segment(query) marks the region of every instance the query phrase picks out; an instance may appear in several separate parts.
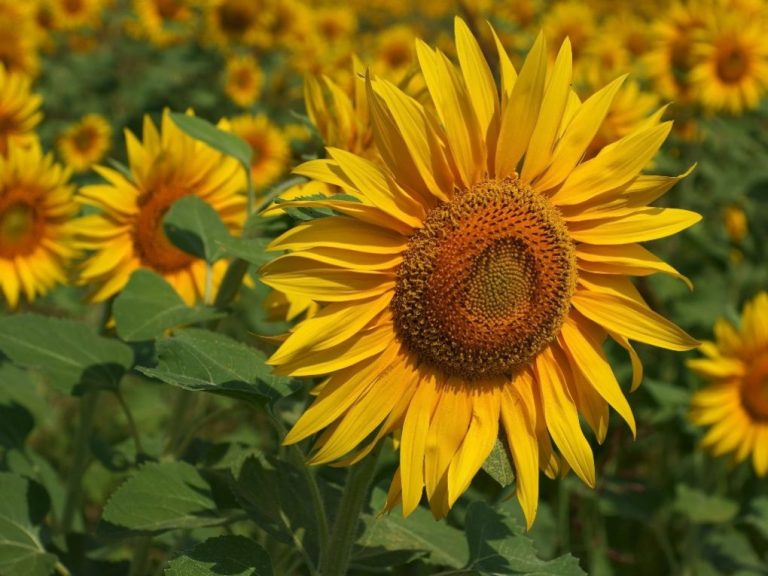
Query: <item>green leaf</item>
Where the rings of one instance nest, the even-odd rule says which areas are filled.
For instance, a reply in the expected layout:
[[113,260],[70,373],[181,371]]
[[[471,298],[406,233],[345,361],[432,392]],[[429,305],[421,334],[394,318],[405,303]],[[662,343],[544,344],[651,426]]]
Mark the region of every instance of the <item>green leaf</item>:
[[0,350],[8,356],[11,361],[21,366],[40,370],[48,377],[53,385],[68,392],[79,393],[85,388],[113,388],[117,386],[124,373],[133,363],[133,352],[128,346],[116,340],[99,336],[88,327],[75,321],[48,317],[32,314],[22,314],[0,318]]
[[[26,479],[14,474],[0,473],[0,545],[0,575],[48,576],[56,563],[56,556],[46,552],[39,538],[39,530],[35,526],[42,518],[41,514],[34,514],[33,506],[40,496],[32,493],[32,484]],[[33,521],[32,515],[39,517]]]
[[214,392],[245,399],[274,401],[293,392],[290,378],[275,376],[265,362],[266,357],[263,352],[223,335],[200,329],[185,329],[157,342],[158,365],[153,368],[141,367],[137,369],[148,376],[156,378],[168,384],[189,390]]
[[474,573],[484,574],[570,576],[586,576],[575,557],[567,555],[548,561],[539,558],[533,541],[523,533],[523,527],[516,518],[505,515],[482,502],[474,502],[468,507],[465,524],[466,537],[469,546],[470,560],[466,568]]
[[699,490],[679,483],[676,490],[676,498],[672,508],[687,517],[692,522],[696,524],[723,523],[729,522],[734,519],[738,512],[739,506],[737,502],[716,496],[707,494]]
[[269,456],[257,456],[250,454],[231,468],[230,488],[243,510],[262,528],[278,541],[293,546],[295,538],[299,538],[308,552],[314,556],[319,552],[319,544],[317,538],[320,529],[317,525],[306,480],[297,468],[288,463]]
[[25,440],[34,427],[34,418],[28,410],[19,404],[13,402],[9,404],[0,401],[0,446],[8,448],[22,448]]
[[[376,565],[395,562],[393,555],[397,554],[401,563],[409,561],[414,558],[414,554],[403,556],[403,551],[422,552],[429,563],[454,568],[460,568],[466,564],[468,557],[467,545],[462,532],[444,522],[437,522],[428,511],[419,507],[406,519],[398,512],[381,516],[366,514],[361,517],[366,529],[357,541],[353,559],[358,564],[364,562]],[[375,510],[381,509],[386,498],[386,492],[375,488],[371,506]]]
[[174,289],[160,276],[148,270],[138,269],[132,274],[128,283],[114,302],[113,310],[118,336],[128,342],[147,340],[160,336],[167,329],[194,323],[207,321],[222,316],[219,312],[207,307],[189,308]]
[[750,511],[744,521],[752,526],[768,541],[768,496],[764,496],[753,499],[750,505]]
[[266,252],[266,247],[270,242],[271,238],[251,238],[247,239],[230,237],[223,249],[228,257],[239,258],[257,266],[265,264],[276,257],[275,252]]
[[220,524],[225,520],[217,512],[210,485],[200,474],[196,468],[184,462],[147,463],[113,493],[105,507],[102,519],[109,524],[134,531],[149,532],[161,532],[175,529],[200,527]]
[[193,548],[170,562],[164,572],[165,576],[272,576],[273,572],[269,555],[259,544],[252,540],[243,536],[233,535],[227,535],[209,539]]
[[503,487],[511,485],[515,480],[515,475],[506,442],[497,438],[496,442],[491,452],[482,467],[484,471],[490,475],[493,479]]
[[163,220],[165,233],[171,242],[180,249],[192,255],[212,263],[225,256],[224,246],[230,237],[229,231],[213,207],[197,196],[191,195],[177,200],[167,212]]
[[171,118],[180,129],[190,136],[207,144],[222,153],[233,157],[246,167],[250,167],[252,152],[250,145],[239,137],[232,133],[224,131],[204,119],[180,113],[171,113]]

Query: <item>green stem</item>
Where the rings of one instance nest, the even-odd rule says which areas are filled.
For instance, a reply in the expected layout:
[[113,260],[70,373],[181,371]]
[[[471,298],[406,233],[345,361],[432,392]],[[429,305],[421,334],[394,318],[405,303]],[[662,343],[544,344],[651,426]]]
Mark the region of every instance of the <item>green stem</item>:
[[59,561],[58,560],[54,566],[54,569],[55,573],[61,576],[71,576],[71,574],[69,570]]
[[115,390],[115,395],[124,413],[132,437],[134,441],[137,458],[140,454],[145,453],[141,440],[137,425],[130,409],[120,389],[119,388]]
[[347,572],[356,535],[361,512],[367,500],[370,485],[373,478],[382,444],[380,443],[370,455],[350,470],[342,498],[334,524],[334,527],[328,547],[324,554],[320,573],[324,576],[344,576]]
[[560,545],[560,550],[566,551],[570,550],[570,490],[564,478],[560,478],[558,482],[558,526]]
[[184,390],[177,390],[177,394],[172,415],[170,424],[168,430],[168,436],[166,446],[164,452],[167,454],[176,454],[185,434],[185,424],[187,420],[187,416],[191,410],[195,397],[192,392]]
[[133,555],[131,561],[129,576],[144,576],[147,572],[147,565],[152,543],[152,536],[141,536],[136,541]]
[[74,442],[74,453],[72,459],[72,464],[67,482],[64,506],[61,523],[62,532],[67,533],[71,530],[76,511],[80,505],[82,486],[82,479],[89,463],[90,449],[90,440],[92,435],[99,391],[89,391],[82,396],[80,407],[80,422]]
[[[328,528],[329,525],[325,508],[316,478],[306,463],[304,455],[296,445],[293,444],[287,447],[288,451],[288,456],[296,467],[302,474],[309,491],[318,532],[318,537],[321,557],[320,563],[322,566],[323,556],[327,550],[329,537]],[[287,430],[281,421],[276,418],[269,418],[283,439],[287,435]]]
[[235,298],[238,293],[244,277],[247,272],[249,265],[247,261],[240,259],[235,259],[229,264],[214,301],[214,307],[218,309],[224,308],[230,304]]

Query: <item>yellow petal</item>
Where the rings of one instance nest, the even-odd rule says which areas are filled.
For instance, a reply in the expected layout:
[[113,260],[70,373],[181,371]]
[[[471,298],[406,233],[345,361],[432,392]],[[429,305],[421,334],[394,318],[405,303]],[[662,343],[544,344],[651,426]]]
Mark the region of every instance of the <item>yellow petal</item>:
[[467,188],[478,180],[478,171],[484,164],[480,130],[474,110],[471,105],[463,79],[459,77],[452,63],[442,53],[433,50],[421,40],[416,40],[417,57],[438,116],[445,129],[446,137],[462,182]]
[[407,238],[380,227],[357,221],[351,218],[334,216],[314,220],[294,227],[271,242],[266,250],[300,250],[317,247],[328,247],[356,251],[384,254],[397,254],[403,252],[407,246]]
[[560,334],[563,343],[563,347],[570,359],[573,366],[582,373],[587,383],[615,409],[626,422],[635,437],[636,435],[636,424],[632,411],[606,358],[601,345],[589,332],[584,330],[575,319],[568,317],[562,327]]
[[400,467],[402,491],[403,515],[407,517],[419,504],[424,486],[424,458],[426,442],[430,424],[437,398],[434,375],[429,374],[423,377],[419,383],[404,421],[403,429],[401,434]]
[[286,362],[274,368],[275,374],[294,376],[314,376],[326,374],[348,367],[384,351],[393,341],[394,335],[391,323],[364,330],[357,336],[330,348],[322,350],[309,352],[290,362]]
[[529,184],[534,179],[548,166],[571,89],[572,73],[572,56],[570,40],[566,38],[561,47],[556,59],[543,99],[539,116],[528,147],[522,171],[521,178],[524,183]]
[[559,363],[565,359],[556,359],[550,346],[536,357],[535,366],[537,380],[542,397],[543,409],[547,427],[560,452],[579,477],[590,487],[595,487],[595,468],[591,448],[581,429],[575,404],[568,391],[564,376]]
[[610,330],[607,330],[608,335],[629,353],[632,369],[632,379],[630,391],[633,392],[639,387],[643,377],[643,365],[636,351],[627,338]]
[[547,65],[546,40],[541,32],[527,56],[506,107],[503,111],[495,159],[496,177],[503,178],[515,172],[518,163],[525,152],[539,116],[546,79]]
[[503,390],[501,401],[501,417],[510,451],[514,460],[516,476],[516,494],[526,519],[526,523],[528,530],[532,527],[538,507],[539,481],[539,452],[536,438],[535,421],[535,411],[531,412],[527,407],[514,386],[510,385]]
[[578,244],[576,250],[579,268],[594,273],[627,275],[634,276],[645,276],[657,273],[664,273],[682,280],[692,290],[692,285],[689,279],[681,274],[671,266],[660,259],[639,244],[609,245]]
[[678,327],[640,303],[614,295],[589,291],[578,291],[572,298],[572,305],[586,317],[605,328],[630,339],[671,350],[684,351],[697,347],[699,343]]
[[325,307],[316,315],[299,324],[293,332],[270,358],[267,363],[271,365],[277,365],[293,361],[299,356],[315,351],[323,350],[337,345],[347,340],[364,329],[372,319],[387,307],[391,299],[392,294],[385,294],[376,298],[359,302],[354,305],[347,303],[330,304]]
[[614,98],[626,76],[622,76],[604,87],[581,104],[556,145],[550,165],[542,175],[534,181],[534,188],[543,192],[556,186],[567,178],[581,159],[602,124]]
[[387,417],[399,399],[401,394],[410,384],[415,377],[410,367],[403,363],[395,360],[376,377],[371,386],[336,422],[333,428],[326,431],[317,443],[317,450],[311,460],[311,464],[321,464],[337,459],[353,450]]
[[658,239],[672,235],[693,225],[701,220],[701,215],[694,212],[680,209],[647,207],[639,208],[629,215],[621,217],[587,221],[582,221],[568,224],[571,237],[576,241],[599,245],[621,245]]
[[331,424],[342,414],[363,394],[368,390],[376,378],[395,358],[398,346],[393,344],[380,355],[371,357],[357,364],[336,372],[330,376],[317,397],[309,408],[302,415],[286,436],[283,443],[287,445],[298,442]]
[[489,384],[488,389],[476,395],[470,396],[472,409],[470,425],[464,436],[462,444],[452,459],[448,473],[448,504],[450,508],[456,501],[468,488],[472,480],[491,452],[498,437],[501,402],[501,387],[503,383],[497,385]]
[[606,147],[594,158],[577,166],[557,191],[550,198],[555,205],[576,205],[623,186],[636,177],[647,165],[667,138],[672,126],[672,122],[666,122],[648,129],[632,133]]

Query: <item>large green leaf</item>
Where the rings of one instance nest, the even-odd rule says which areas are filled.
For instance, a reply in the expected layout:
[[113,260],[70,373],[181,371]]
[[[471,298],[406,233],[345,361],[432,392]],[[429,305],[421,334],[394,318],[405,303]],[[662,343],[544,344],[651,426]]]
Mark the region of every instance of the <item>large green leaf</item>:
[[165,233],[173,244],[188,253],[212,263],[225,256],[224,247],[230,237],[229,231],[213,207],[197,196],[191,195],[177,200],[168,211],[163,220]]
[[297,468],[286,462],[273,457],[250,455],[232,467],[230,481],[230,488],[242,508],[262,528],[279,541],[292,546],[296,537],[301,539],[306,550],[315,557],[319,554],[319,545],[317,538],[320,529],[317,523],[311,503],[311,497],[306,479]]
[[244,166],[249,167],[251,162],[252,150],[249,144],[234,134],[220,129],[211,123],[201,118],[181,113],[171,113],[171,118],[179,128],[190,136],[207,144],[217,150],[238,160]]
[[467,510],[465,529],[470,555],[470,560],[466,568],[474,573],[487,574],[558,576],[586,576],[579,566],[578,560],[572,556],[568,555],[547,561],[539,558],[533,541],[523,533],[523,529],[516,518],[494,509],[482,502],[473,502]]
[[233,535],[226,535],[209,539],[202,543],[197,545],[169,563],[164,572],[165,576],[272,576],[273,572],[269,555],[259,544],[252,540],[243,536]]
[[[425,508],[418,508],[407,518],[403,518],[399,511],[386,515],[363,514],[362,519],[365,529],[357,541],[353,559],[357,563],[378,565],[382,563],[393,564],[406,562],[422,555],[428,563],[453,568],[460,568],[466,564],[469,559],[467,545],[462,532],[443,522],[437,522]],[[383,490],[375,489],[372,498],[372,507],[376,512],[383,507],[386,495]]]
[[16,475],[7,473],[0,473],[0,576],[48,576],[56,563],[56,556],[46,552],[39,538],[39,530],[35,525],[43,519],[39,513],[35,514],[32,508],[39,503],[40,496],[31,493],[32,484],[26,479]]
[[738,503],[728,499],[706,493],[694,488],[681,484],[676,488],[676,498],[673,506],[676,511],[687,516],[690,521],[697,524],[720,523],[730,522],[737,515],[739,508]]
[[196,468],[184,462],[147,463],[139,471],[120,486],[111,496],[105,507],[102,519],[111,525],[134,531],[147,532],[159,532],[176,529],[217,525],[225,520],[217,511],[209,483],[204,479]]
[[100,336],[86,326],[75,321],[48,317],[32,314],[0,317],[0,350],[18,365],[40,370],[50,379],[51,383],[63,390],[78,392],[90,387],[107,388],[116,387],[124,372],[133,364],[133,353],[130,347],[116,340]]
[[164,330],[193,323],[202,322],[219,317],[220,313],[210,308],[200,306],[193,308],[188,307],[174,289],[160,276],[148,270],[138,269],[132,275],[128,283],[114,302],[113,311],[118,335],[125,341],[138,341],[152,339],[163,334]]
[[290,387],[291,379],[273,375],[270,368],[265,363],[265,353],[223,335],[200,329],[186,329],[157,342],[158,365],[153,368],[138,368],[141,372],[171,385],[194,391],[204,391],[220,393],[241,398],[276,400],[289,394],[294,390]]

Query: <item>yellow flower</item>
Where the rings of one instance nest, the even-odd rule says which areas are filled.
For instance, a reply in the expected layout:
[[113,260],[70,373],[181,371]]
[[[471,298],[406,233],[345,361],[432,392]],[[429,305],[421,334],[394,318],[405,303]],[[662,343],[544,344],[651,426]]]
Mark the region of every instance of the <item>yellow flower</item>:
[[335,197],[284,204],[330,208],[337,214],[302,223],[271,242],[270,250],[290,251],[262,268],[262,281],[275,289],[303,295],[323,305],[314,317],[299,323],[269,361],[278,374],[328,377],[285,441],[291,444],[321,431],[311,462],[356,462],[388,433],[399,435],[400,465],[389,491],[388,509],[401,502],[406,516],[416,508],[425,490],[434,516],[443,517],[471,482],[502,432],[506,436],[517,471],[517,494],[530,525],[538,502],[539,467],[551,476],[570,468],[591,487],[596,482],[593,455],[578,420],[581,413],[601,442],[605,438],[609,404],[635,429],[633,414],[602,349],[609,337],[628,350],[634,365],[633,387],[639,384],[642,369],[630,339],[673,350],[692,349],[698,342],[648,307],[627,276],[677,272],[638,243],[675,234],[700,220],[698,213],[647,206],[681,178],[641,174],[667,136],[672,124],[655,117],[587,162],[581,160],[623,80],[616,80],[582,103],[571,91],[571,46],[566,39],[549,74],[546,42],[540,34],[518,75],[502,47],[499,51],[502,86],[498,87],[479,46],[462,20],[455,21],[459,67],[421,41],[415,46],[433,108],[428,108],[383,79],[367,79],[368,103],[381,166],[340,148],[327,148],[331,158],[309,161],[294,172],[339,187],[358,201]]
[[51,6],[53,22],[55,28],[66,30],[71,30],[89,27],[94,27],[100,24],[101,20],[101,14],[104,8],[105,0],[52,0]]
[[134,10],[138,19],[137,28],[140,37],[146,37],[153,44],[160,47],[167,46],[184,40],[190,32],[195,22],[192,4],[192,0],[133,0]]
[[704,106],[715,111],[727,111],[733,114],[740,114],[743,110],[756,108],[768,87],[768,27],[764,21],[739,17],[735,14],[720,13],[708,22],[708,27],[702,32],[700,40],[694,45],[693,50],[698,62],[691,71],[691,81],[697,95]]
[[375,58],[373,68],[375,73],[388,78],[397,83],[410,72],[415,62],[415,55],[413,46],[416,35],[411,27],[404,25],[397,25],[382,31],[375,36]]
[[96,114],[87,114],[78,121],[70,126],[62,133],[57,142],[57,147],[60,155],[66,165],[76,172],[84,172],[103,159],[111,146],[112,134],[112,129],[109,123],[103,116]]
[[33,76],[38,72],[39,64],[38,48],[40,32],[35,17],[34,6],[33,2],[20,2],[16,0],[0,0],[0,61],[9,71],[18,71]]
[[[102,166],[94,168],[107,183],[87,186],[80,190],[80,202],[99,208],[101,212],[80,218],[76,224],[81,246],[96,252],[81,266],[80,283],[93,286],[92,301],[103,301],[118,293],[126,284],[132,272],[139,268],[148,268],[162,275],[190,305],[201,299],[206,292],[206,263],[176,248],[166,236],[163,227],[163,218],[175,201],[189,195],[195,195],[209,203],[232,231],[237,230],[242,224],[245,214],[245,175],[237,161],[216,151],[182,132],[165,112],[159,132],[149,117],[145,116],[141,143],[131,132],[126,132],[130,179],[116,170]],[[213,290],[217,287],[228,265],[221,259],[213,267]]]
[[256,188],[263,188],[273,183],[287,170],[290,159],[290,146],[279,127],[272,123],[266,114],[257,115],[243,115],[232,118],[229,122],[229,130],[250,144],[253,154],[251,162],[252,181]]
[[270,39],[269,28],[272,22],[273,14],[270,0],[213,0],[206,8],[206,35],[208,40],[222,49],[228,49],[234,44],[239,44],[262,47],[267,45]]
[[675,2],[662,19],[654,23],[652,48],[645,55],[644,62],[648,74],[654,84],[657,91],[663,96],[674,100],[678,103],[687,104],[692,101],[690,73],[696,63],[693,47],[694,38],[699,32],[704,24],[703,15],[707,9],[692,1],[687,3]]
[[74,189],[68,182],[68,172],[53,161],[51,154],[44,156],[38,144],[25,147],[11,145],[6,157],[0,156],[0,287],[7,303],[12,308],[16,307],[22,294],[29,303],[57,284],[66,282],[66,265],[77,255],[73,244],[72,219],[79,209],[74,199]]
[[41,96],[31,92],[31,81],[25,74],[16,72],[7,72],[4,66],[0,62],[0,156],[6,154],[13,145],[26,145],[36,140],[34,130],[43,117],[39,109],[42,102]]
[[726,207],[723,216],[724,224],[728,235],[731,241],[737,244],[741,242],[746,237],[748,230],[748,223],[746,215],[744,211],[740,206],[734,204]]
[[700,443],[715,456],[731,453],[735,461],[740,462],[751,457],[754,469],[759,476],[765,476],[768,471],[768,322],[768,294],[762,292],[744,306],[739,329],[721,318],[714,326],[715,342],[702,343],[701,352],[707,357],[688,361],[687,366],[699,375],[710,381],[709,385],[696,392],[691,399],[690,419],[695,425],[710,427]]
[[567,0],[555,4],[543,19],[542,27],[546,31],[550,46],[559,47],[567,37],[572,44],[573,59],[579,59],[589,40],[593,37],[595,30],[595,16],[589,6],[578,0]]
[[237,105],[244,108],[249,107],[257,101],[261,94],[263,79],[263,73],[257,62],[251,55],[230,57],[227,62],[226,69],[225,92],[230,99]]

